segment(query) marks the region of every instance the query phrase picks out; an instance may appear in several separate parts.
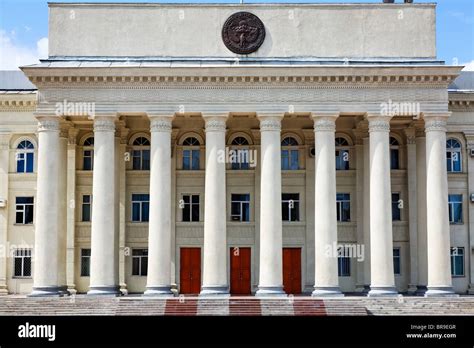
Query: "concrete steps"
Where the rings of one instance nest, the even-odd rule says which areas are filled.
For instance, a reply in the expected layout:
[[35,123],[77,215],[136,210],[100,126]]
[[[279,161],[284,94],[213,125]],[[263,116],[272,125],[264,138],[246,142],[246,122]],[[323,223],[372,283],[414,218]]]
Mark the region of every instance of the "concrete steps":
[[286,316],[320,316],[407,315],[474,315],[474,297],[444,298],[425,298],[419,297],[385,298],[352,297],[321,299],[305,297],[271,298],[240,297],[220,298],[177,297],[169,299],[150,298],[131,295],[117,298],[103,297],[89,297],[82,295],[58,298],[32,298],[16,295],[0,296],[0,315],[4,316],[17,315],[31,315],[35,316],[50,315],[113,315],[186,316]]

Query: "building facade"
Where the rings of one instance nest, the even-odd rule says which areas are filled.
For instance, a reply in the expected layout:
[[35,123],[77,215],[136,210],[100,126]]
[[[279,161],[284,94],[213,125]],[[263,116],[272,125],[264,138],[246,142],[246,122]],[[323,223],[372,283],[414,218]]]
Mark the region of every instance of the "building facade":
[[459,75],[462,68],[436,60],[434,4],[182,5],[140,4],[76,4],[50,4],[49,58],[34,66],[21,67],[33,86],[7,75],[0,99],[0,241],[4,251],[0,263],[0,289],[2,293],[25,293],[38,296],[74,293],[104,294],[141,293],[148,295],[194,294],[275,295],[311,293],[316,296],[367,293],[371,296],[389,296],[403,293],[439,296],[474,293],[474,207],[471,201],[474,190],[474,118],[472,74]]

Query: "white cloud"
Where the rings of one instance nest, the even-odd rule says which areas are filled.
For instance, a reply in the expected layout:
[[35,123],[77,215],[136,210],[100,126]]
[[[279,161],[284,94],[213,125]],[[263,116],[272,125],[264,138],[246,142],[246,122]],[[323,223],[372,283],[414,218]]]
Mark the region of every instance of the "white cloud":
[[472,62],[468,62],[463,64],[461,64],[465,66],[466,67],[462,70],[465,71],[474,71],[474,60],[470,61]]
[[0,70],[18,70],[19,66],[35,64],[39,62],[39,58],[46,58],[48,54],[48,38],[41,38],[37,43],[35,48],[28,47],[15,42],[15,33],[13,32],[9,34],[5,31],[0,29],[0,51],[2,52],[0,55]]

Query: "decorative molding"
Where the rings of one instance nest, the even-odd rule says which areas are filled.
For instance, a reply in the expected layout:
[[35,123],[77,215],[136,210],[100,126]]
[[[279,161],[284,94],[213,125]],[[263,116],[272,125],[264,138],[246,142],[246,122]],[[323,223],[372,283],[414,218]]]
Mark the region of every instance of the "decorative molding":
[[372,132],[390,132],[390,119],[392,118],[385,116],[370,116],[368,117],[369,125],[369,133]]
[[98,118],[94,119],[94,132],[111,132],[115,131],[115,124],[114,119],[110,118]]
[[441,131],[446,132],[447,130],[447,121],[445,118],[437,117],[428,117],[430,118],[425,118],[425,133],[433,131]]
[[314,124],[314,130],[315,132],[326,131],[331,132],[335,132],[336,128],[335,124],[336,118],[339,116],[313,116]]
[[416,128],[414,127],[404,128],[404,132],[406,136],[406,143],[409,144],[416,144]]
[[10,99],[8,100],[0,100],[0,111],[11,111],[30,112],[34,112],[36,109],[37,103],[36,99],[34,100],[20,100]]
[[59,132],[60,130],[59,118],[57,119],[39,119],[38,122],[38,132]]
[[260,121],[260,130],[261,132],[268,131],[281,131],[281,121],[282,117],[278,116],[268,116],[258,115],[258,117]]
[[178,87],[191,88],[208,88],[218,85],[222,88],[233,88],[237,86],[245,86],[252,89],[252,85],[256,88],[286,85],[301,88],[346,88],[350,87],[367,88],[390,86],[405,88],[414,86],[441,87],[445,88],[455,79],[455,75],[403,75],[399,74],[389,75],[347,75],[337,75],[289,76],[278,75],[270,76],[198,76],[194,75],[188,76],[92,76],[31,76],[29,80],[39,88],[50,88],[63,87],[79,88],[83,87],[108,88],[112,86],[122,88],[137,88],[141,89],[152,88],[173,88]]
[[79,129],[78,129],[74,127],[70,127],[68,131],[68,144],[71,145],[76,145],[77,143],[77,137],[79,133]]
[[205,118],[205,131],[208,132],[225,132],[226,130],[226,118],[222,117],[212,117],[208,118]]

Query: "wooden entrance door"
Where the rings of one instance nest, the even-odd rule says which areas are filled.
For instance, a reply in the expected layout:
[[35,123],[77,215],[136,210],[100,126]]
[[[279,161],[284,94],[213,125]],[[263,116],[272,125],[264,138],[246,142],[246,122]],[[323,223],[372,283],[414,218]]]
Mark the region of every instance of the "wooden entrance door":
[[201,284],[201,248],[180,248],[180,294],[197,294],[200,292]]
[[245,248],[239,247],[237,248],[230,248],[230,263],[231,267],[230,272],[231,283],[230,290],[231,294],[238,295],[251,295],[251,249],[246,247]]
[[284,291],[288,294],[301,294],[301,248],[283,248],[283,281]]

